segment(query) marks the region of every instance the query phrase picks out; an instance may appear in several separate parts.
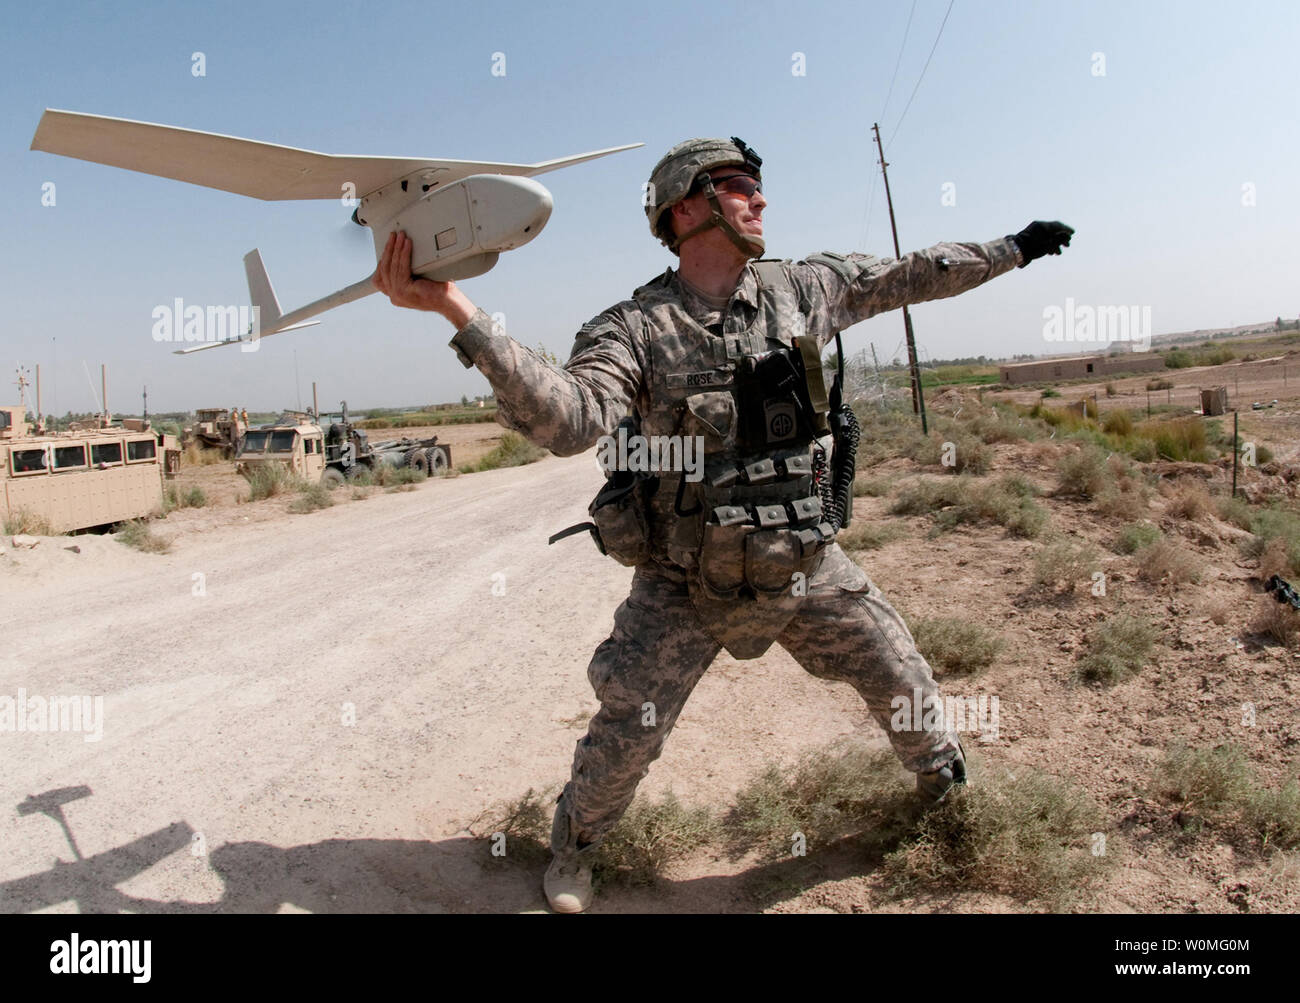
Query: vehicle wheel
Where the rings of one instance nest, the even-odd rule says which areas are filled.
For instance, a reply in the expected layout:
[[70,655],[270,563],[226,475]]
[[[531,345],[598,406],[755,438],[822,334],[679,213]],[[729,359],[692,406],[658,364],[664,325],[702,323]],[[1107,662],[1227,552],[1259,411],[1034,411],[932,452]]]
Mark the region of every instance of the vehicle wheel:
[[409,461],[410,467],[428,476],[430,475],[430,463],[428,455],[424,452],[416,451],[410,456]]
[[321,483],[327,488],[331,490],[344,484],[346,479],[343,473],[335,467],[330,467],[325,469],[321,477]]
[[448,458],[446,453],[441,447],[434,447],[427,450],[426,454],[428,463],[429,476],[438,476],[446,473],[449,466]]
[[422,463],[423,453],[420,449],[411,449],[405,454],[404,465],[417,469],[426,470]]

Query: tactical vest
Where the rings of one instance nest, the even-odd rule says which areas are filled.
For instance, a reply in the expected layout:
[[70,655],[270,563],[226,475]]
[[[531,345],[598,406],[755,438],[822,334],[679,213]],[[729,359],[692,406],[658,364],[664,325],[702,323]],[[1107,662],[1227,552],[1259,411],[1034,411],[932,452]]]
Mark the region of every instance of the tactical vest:
[[[676,297],[665,299],[651,295],[667,276],[634,292],[647,330],[649,368],[638,408],[642,436],[699,436],[703,441],[703,480],[689,482],[681,471],[658,473],[657,488],[642,491],[651,557],[684,570],[693,602],[712,635],[738,659],[760,656],[795,614],[834,530],[823,520],[819,478],[826,476],[824,447],[817,441],[827,428],[779,400],[756,408],[752,378],[753,359],[779,349],[796,349],[795,336],[803,332],[798,294],[778,262],[757,262],[758,306],[752,323],[745,331],[714,334],[693,319]],[[810,337],[801,356],[821,383],[819,353]],[[813,408],[825,412],[825,394],[813,390]]]

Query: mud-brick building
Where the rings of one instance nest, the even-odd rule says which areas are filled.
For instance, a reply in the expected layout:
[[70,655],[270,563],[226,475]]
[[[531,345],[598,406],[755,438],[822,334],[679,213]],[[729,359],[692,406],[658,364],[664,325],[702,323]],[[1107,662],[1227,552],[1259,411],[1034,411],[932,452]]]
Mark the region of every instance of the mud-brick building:
[[1107,377],[1165,370],[1164,358],[1161,354],[1143,352],[1114,355],[1095,355],[1065,356],[1012,364],[1004,364],[999,367],[1001,385],[1011,385]]

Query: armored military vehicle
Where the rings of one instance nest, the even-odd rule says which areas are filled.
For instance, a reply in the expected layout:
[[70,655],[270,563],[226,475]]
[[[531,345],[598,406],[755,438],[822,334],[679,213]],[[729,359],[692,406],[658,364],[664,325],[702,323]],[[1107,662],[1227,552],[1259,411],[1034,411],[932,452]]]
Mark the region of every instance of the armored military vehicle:
[[234,458],[247,427],[239,412],[234,409],[206,408],[196,410],[196,420],[193,426],[185,429],[182,438],[182,447],[194,442],[203,447],[220,450],[224,459]]
[[365,431],[356,427],[349,419],[345,401],[338,412],[318,421],[310,412],[285,411],[275,424],[247,430],[236,458],[237,470],[249,477],[257,466],[273,463],[284,464],[295,475],[311,482],[318,481],[332,487],[346,482],[362,471],[373,471],[381,464],[398,467],[409,466],[431,476],[446,472],[450,465],[450,447],[438,443],[437,436],[425,439],[404,438],[371,444]]
[[291,413],[280,417],[276,424],[246,430],[235,457],[236,471],[250,478],[258,468],[274,464],[284,465],[294,475],[310,482],[320,481],[326,469],[324,435],[320,427],[307,414]]
[[146,419],[128,419],[119,425],[110,425],[106,419],[79,423],[69,432],[34,431],[26,419],[25,406],[0,406],[0,505],[6,518],[15,517],[24,510],[46,521],[54,532],[69,532],[148,516],[163,509],[163,477],[175,473],[179,465],[179,447],[175,436],[154,431]]

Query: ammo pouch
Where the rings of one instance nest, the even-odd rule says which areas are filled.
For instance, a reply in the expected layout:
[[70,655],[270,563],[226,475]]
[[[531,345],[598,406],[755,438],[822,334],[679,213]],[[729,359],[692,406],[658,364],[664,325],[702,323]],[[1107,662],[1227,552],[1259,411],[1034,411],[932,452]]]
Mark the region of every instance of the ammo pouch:
[[812,497],[782,504],[752,506],[726,505],[714,508],[705,519],[698,566],[687,575],[689,597],[707,632],[737,660],[759,658],[799,612],[808,588],[794,589],[796,573],[812,579],[821,563],[825,550],[818,526],[801,530],[790,523],[791,511],[814,520],[820,517],[820,500]]
[[784,504],[758,505],[751,510],[741,505],[718,506],[710,513],[704,524],[697,573],[699,589],[709,599],[720,601],[736,600],[746,588],[759,600],[791,596],[796,573],[810,578],[820,563],[823,541],[816,528],[821,518],[821,503],[816,496]]

